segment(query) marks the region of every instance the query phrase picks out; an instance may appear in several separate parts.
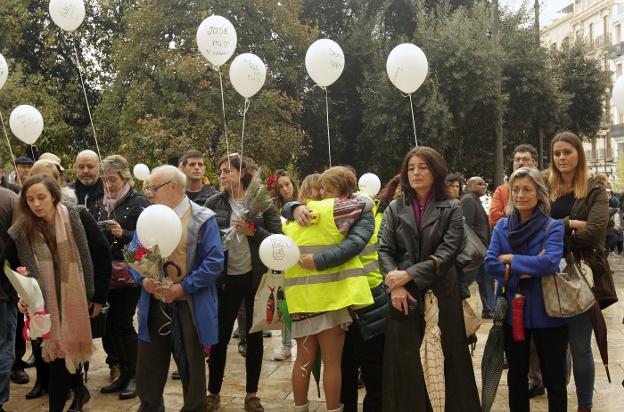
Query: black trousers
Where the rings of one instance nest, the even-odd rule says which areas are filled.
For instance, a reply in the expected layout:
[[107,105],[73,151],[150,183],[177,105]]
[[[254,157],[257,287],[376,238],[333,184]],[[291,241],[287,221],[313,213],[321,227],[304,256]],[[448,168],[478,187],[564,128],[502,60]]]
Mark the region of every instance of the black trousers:
[[219,343],[212,347],[209,362],[209,381],[208,388],[210,393],[219,394],[222,386],[226,362],[228,344],[231,338],[234,322],[237,316],[241,302],[244,302],[247,318],[245,325],[245,333],[247,345],[247,351],[245,360],[246,370],[246,393],[257,393],[262,363],[263,351],[262,332],[248,333],[252,325],[254,299],[256,291],[253,287],[253,277],[251,272],[243,275],[226,275],[224,285],[219,292]]
[[65,359],[57,359],[50,363],[49,364],[49,381],[48,385],[49,401],[49,412],[63,412],[67,401],[70,388],[76,388],[83,384],[81,370],[74,374],[70,374],[65,365]]
[[382,377],[385,334],[381,334],[366,341],[362,339],[357,323],[353,322],[346,333],[341,362],[342,377],[340,401],[344,406],[344,412],[357,412],[358,392],[358,368],[361,367],[366,392],[363,403],[363,412],[380,412],[382,408]]
[[110,289],[108,296],[109,310],[107,318],[107,335],[112,337],[116,336],[121,337],[125,336],[136,335],[136,331],[133,324],[133,319],[140,296],[141,292],[141,288],[137,287],[128,287],[124,288]]
[[568,325],[551,328],[543,328],[525,329],[525,340],[521,342],[513,341],[512,327],[505,324],[505,351],[509,365],[508,374],[509,398],[510,412],[528,412],[530,409],[528,389],[528,379],[530,348],[530,342],[532,337],[534,342],[540,362],[543,382],[547,390],[549,412],[567,412],[566,364],[567,337]]

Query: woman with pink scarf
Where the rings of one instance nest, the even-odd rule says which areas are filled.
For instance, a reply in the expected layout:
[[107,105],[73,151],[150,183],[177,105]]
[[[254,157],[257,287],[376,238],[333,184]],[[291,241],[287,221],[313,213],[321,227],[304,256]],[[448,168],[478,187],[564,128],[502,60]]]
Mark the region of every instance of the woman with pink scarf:
[[[54,179],[45,175],[35,175],[25,180],[19,199],[16,222],[8,231],[9,237],[2,261],[8,261],[13,269],[23,265],[27,270],[27,275],[36,279],[40,285],[44,299],[44,309],[50,316],[52,328],[42,344],[42,359],[49,364],[49,380],[47,388],[49,395],[49,410],[53,412],[63,411],[71,388],[75,396],[69,409],[79,412],[91,396],[84,385],[80,372],[82,364],[88,361],[93,351],[89,314],[97,316],[106,300],[110,275],[110,256],[108,244],[98,229],[95,221],[88,211],[70,203],[61,203],[61,189]],[[20,301],[19,308],[22,313],[27,313],[27,307]]]
[[133,319],[140,296],[140,291],[128,271],[128,267],[123,258],[123,249],[133,238],[139,214],[150,204],[148,200],[132,188],[133,181],[127,160],[119,155],[113,155],[104,159],[101,163],[105,194],[103,198],[103,203],[96,214],[98,224],[109,242],[112,258],[112,272],[108,302],[110,307],[107,319],[107,328],[106,333],[112,344],[118,357],[121,371],[119,378],[108,385],[101,388],[101,393],[119,393],[119,399],[130,399],[136,396],[135,376],[138,344],[136,331],[133,324]]

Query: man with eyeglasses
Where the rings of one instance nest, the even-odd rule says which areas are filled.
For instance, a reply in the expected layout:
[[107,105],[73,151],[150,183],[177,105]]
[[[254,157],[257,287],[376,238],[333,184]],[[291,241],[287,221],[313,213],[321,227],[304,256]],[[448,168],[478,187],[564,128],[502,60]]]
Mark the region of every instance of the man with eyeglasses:
[[[137,370],[137,393],[141,401],[139,410],[145,412],[164,411],[163,391],[167,380],[172,348],[176,351],[175,355],[180,369],[184,398],[183,410],[193,411],[206,410],[207,406],[205,353],[218,341],[218,315],[217,280],[224,268],[224,254],[214,211],[191,202],[186,193],[186,175],[173,165],[155,167],[150,177],[150,184],[145,190],[150,192],[153,203],[170,207],[180,219],[182,224],[182,236],[177,247],[167,259],[163,267],[164,274],[173,282],[171,287],[165,288],[133,271],[133,277],[142,288],[139,304],[139,340]],[[162,334],[162,327],[169,323],[172,336]],[[156,291],[162,298],[162,302],[152,296]],[[171,343],[182,342],[178,347]]]
[[[489,225],[493,228],[500,219],[508,216],[507,209],[510,195],[509,188],[507,183],[504,183],[495,189],[492,199],[489,214]],[[538,156],[536,148],[529,144],[521,144],[514,149],[513,156],[513,171],[514,171],[521,167],[526,167],[535,168],[539,166],[537,160]]]

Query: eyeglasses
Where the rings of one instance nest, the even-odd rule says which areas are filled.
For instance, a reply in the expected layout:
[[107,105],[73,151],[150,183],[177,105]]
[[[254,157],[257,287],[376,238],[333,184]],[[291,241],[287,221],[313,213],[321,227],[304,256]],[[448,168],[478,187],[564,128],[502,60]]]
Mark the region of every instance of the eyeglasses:
[[514,163],[521,163],[519,162],[527,163],[532,162],[534,159],[530,157],[516,157],[518,158],[514,158]]
[[145,189],[146,193],[148,191],[152,193],[157,193],[158,190],[164,186],[172,182],[172,180],[169,180],[159,185],[151,186],[147,186]]
[[516,196],[522,194],[531,195],[535,193],[536,192],[535,189],[527,188],[513,188],[512,190],[512,194]]

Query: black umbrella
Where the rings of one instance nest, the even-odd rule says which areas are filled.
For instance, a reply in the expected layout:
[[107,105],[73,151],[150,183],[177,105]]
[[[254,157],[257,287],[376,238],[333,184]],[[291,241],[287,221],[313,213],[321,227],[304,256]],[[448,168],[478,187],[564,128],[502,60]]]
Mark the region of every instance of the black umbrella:
[[506,296],[506,283],[509,278],[510,272],[510,265],[506,265],[505,272],[505,283],[501,286],[501,290],[499,296],[496,301],[492,316],[494,323],[489,333],[483,355],[481,367],[482,379],[482,408],[483,412],[489,412],[494,402],[502,374],[504,359],[504,331],[503,324],[507,313],[508,307]]
[[597,345],[606,371],[608,382],[611,383],[611,379],[608,364],[607,330],[606,323],[599,305],[597,301],[591,309],[591,320]]

